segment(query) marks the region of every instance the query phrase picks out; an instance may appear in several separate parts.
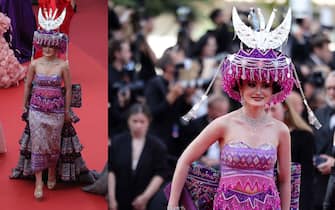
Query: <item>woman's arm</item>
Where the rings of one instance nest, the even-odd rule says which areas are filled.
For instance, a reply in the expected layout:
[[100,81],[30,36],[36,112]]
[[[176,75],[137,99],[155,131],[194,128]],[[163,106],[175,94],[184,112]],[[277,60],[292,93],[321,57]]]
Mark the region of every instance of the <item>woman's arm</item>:
[[25,111],[29,104],[28,99],[29,101],[29,96],[31,91],[32,83],[35,73],[35,66],[36,64],[33,60],[29,66],[26,78],[25,80],[24,89],[23,107],[25,113]]
[[291,160],[291,151],[290,134],[288,128],[284,125],[283,124],[280,132],[278,150],[278,164],[280,196],[282,210],[289,210],[290,208],[291,190],[291,166],[290,168]]
[[65,90],[65,121],[69,121],[71,119],[70,116],[70,109],[72,93],[72,88],[70,72],[69,67],[67,62],[64,62],[64,65],[62,69],[62,73],[64,82]]
[[182,189],[184,185],[188,172],[191,163],[200,158],[202,154],[206,151],[209,146],[217,140],[222,139],[224,131],[223,121],[221,117],[220,117],[209,124],[194,140],[186,149],[178,160],[174,175],[173,177],[170,197],[168,205],[170,207],[177,207],[178,205]]
[[156,174],[151,180],[149,184],[143,193],[137,196],[132,203],[133,207],[137,210],[145,210],[148,202],[159,189],[162,184],[164,180],[161,176],[157,176]]
[[117,210],[117,203],[115,195],[115,176],[113,172],[109,171],[108,176],[108,193],[109,205],[109,209],[113,210]]

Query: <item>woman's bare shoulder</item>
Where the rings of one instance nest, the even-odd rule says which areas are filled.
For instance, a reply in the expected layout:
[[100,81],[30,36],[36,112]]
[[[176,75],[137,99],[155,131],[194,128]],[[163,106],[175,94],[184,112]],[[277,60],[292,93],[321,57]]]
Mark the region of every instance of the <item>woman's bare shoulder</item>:
[[274,125],[274,127],[277,131],[280,137],[281,136],[285,136],[290,135],[290,132],[288,126],[283,122],[278,120],[271,117],[272,119],[272,121]]
[[32,66],[40,65],[42,60],[43,60],[42,57],[38,57],[40,58],[33,59],[30,64]]
[[65,61],[61,59],[59,59],[60,69],[61,67],[62,71],[69,71],[69,66],[68,61]]
[[229,124],[227,123],[233,123],[231,122],[236,121],[238,114],[238,110],[234,111],[233,111],[219,117],[214,120],[213,122],[219,123],[220,125],[225,126]]

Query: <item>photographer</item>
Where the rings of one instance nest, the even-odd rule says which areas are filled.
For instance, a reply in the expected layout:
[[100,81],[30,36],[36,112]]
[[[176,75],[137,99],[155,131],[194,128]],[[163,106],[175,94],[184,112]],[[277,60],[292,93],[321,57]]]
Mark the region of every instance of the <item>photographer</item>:
[[316,171],[314,181],[314,196],[315,194],[314,203],[314,209],[317,210],[321,209],[325,198],[326,190],[328,182],[331,169],[334,166],[335,160],[332,153],[333,143],[333,137],[335,129],[335,72],[331,72],[326,79],[325,84],[326,94],[326,98],[327,106],[317,109],[315,113],[320,122],[323,126],[318,130],[314,130],[316,147],[316,155],[314,159],[314,163]]
[[108,91],[109,113],[109,136],[122,132],[126,129],[125,113],[131,104],[135,101],[138,94],[140,94],[144,84],[140,81],[136,80],[136,73],[134,69],[132,64],[131,59],[132,54],[130,50],[130,44],[126,41],[114,40],[109,43],[109,58]]
[[209,16],[211,20],[215,25],[216,27],[214,32],[218,46],[217,49],[217,53],[224,53],[224,52],[228,53],[232,53],[232,48],[234,36],[233,29],[230,23],[227,23],[225,19],[224,14],[222,9],[217,8],[213,10],[212,10]]
[[162,58],[158,61],[159,66],[163,71],[163,75],[157,76],[150,80],[145,89],[145,94],[147,103],[152,113],[153,117],[151,128],[152,133],[156,135],[162,139],[167,147],[170,156],[170,160],[177,159],[177,152],[180,145],[178,144],[180,123],[180,117],[186,113],[191,107],[191,99],[194,92],[194,88],[185,88],[179,83],[175,81],[176,71],[176,64],[178,59],[175,52],[171,47],[164,52]]
[[134,56],[136,62],[140,64],[139,78],[144,81],[148,81],[156,75],[155,69],[155,65],[157,61],[156,55],[150,46],[147,39],[148,35],[152,32],[154,28],[153,21],[153,17],[147,14],[144,14],[145,11],[138,11],[133,14],[132,19],[133,30],[135,34],[134,42],[132,44],[132,48]]

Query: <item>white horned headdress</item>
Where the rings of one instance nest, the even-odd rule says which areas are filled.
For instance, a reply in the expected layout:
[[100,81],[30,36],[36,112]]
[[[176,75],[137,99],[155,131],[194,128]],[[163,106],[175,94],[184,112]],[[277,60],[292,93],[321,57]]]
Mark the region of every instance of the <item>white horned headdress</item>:
[[[241,102],[241,96],[239,90],[239,86],[243,80],[254,81],[263,81],[272,84],[274,92],[271,99],[270,104],[284,101],[287,96],[292,90],[295,82],[301,93],[309,115],[309,122],[319,129],[321,125],[308,105],[301,87],[294,65],[289,57],[286,56],[278,50],[287,39],[291,28],[291,9],[288,9],[286,16],[279,26],[272,30],[271,29],[275,16],[276,8],[272,12],[266,26],[265,19],[260,9],[256,11],[252,8],[249,17],[254,28],[252,28],[243,23],[239,16],[235,7],[232,9],[232,19],[235,32],[241,42],[247,46],[246,50],[242,47],[238,52],[227,56],[224,61],[220,64],[219,68],[222,72],[222,85],[225,92],[232,98]],[[199,103],[195,104],[191,110],[183,117],[187,121],[194,117],[196,111],[200,105],[207,97],[206,93]]]
[[[291,9],[289,9],[283,22],[274,30],[270,31],[275,17],[276,9],[273,9],[272,13],[266,26],[265,25],[265,20],[263,15],[259,7],[257,10],[257,14],[255,14],[254,8],[251,10],[250,17],[254,27],[253,29],[244,24],[238,15],[236,8],[234,6],[232,13],[233,26],[237,35],[242,42],[250,48],[257,48],[263,50],[272,49],[276,49],[282,46],[283,42],[287,39],[291,26]],[[255,16],[258,15],[259,19]]]
[[61,53],[67,52],[66,53],[66,58],[67,56],[68,41],[68,37],[66,34],[58,32],[59,27],[60,27],[64,20],[66,15],[66,10],[65,8],[57,18],[56,16],[58,11],[57,7],[53,12],[52,8],[47,9],[43,9],[43,13],[41,8],[39,8],[38,15],[38,17],[39,29],[34,32],[33,43],[33,49],[34,47],[38,49],[45,46],[59,49]]

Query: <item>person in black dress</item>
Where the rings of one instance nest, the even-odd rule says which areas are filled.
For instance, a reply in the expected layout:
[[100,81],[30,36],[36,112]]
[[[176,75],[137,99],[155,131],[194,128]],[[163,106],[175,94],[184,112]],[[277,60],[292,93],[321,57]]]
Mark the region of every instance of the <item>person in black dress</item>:
[[291,142],[291,154],[292,162],[295,162],[301,164],[301,181],[300,190],[299,205],[299,209],[306,210],[311,210],[313,202],[313,185],[310,183],[313,183],[314,165],[313,167],[314,142],[314,136],[312,128],[308,126],[308,125],[299,114],[295,111],[294,106],[290,97],[289,96],[283,104],[278,103],[270,108],[271,113],[273,117],[284,122],[288,126],[290,130]]
[[153,136],[147,134],[151,117],[148,109],[146,106],[139,104],[134,104],[129,111],[128,123],[129,131],[113,137],[109,149],[109,158],[108,162],[109,176],[108,184],[109,186],[109,208],[113,210],[117,209],[122,210],[145,210],[150,204],[151,199],[159,189],[164,181],[167,165],[167,150],[160,140]]

